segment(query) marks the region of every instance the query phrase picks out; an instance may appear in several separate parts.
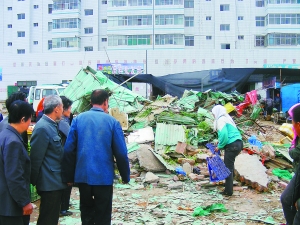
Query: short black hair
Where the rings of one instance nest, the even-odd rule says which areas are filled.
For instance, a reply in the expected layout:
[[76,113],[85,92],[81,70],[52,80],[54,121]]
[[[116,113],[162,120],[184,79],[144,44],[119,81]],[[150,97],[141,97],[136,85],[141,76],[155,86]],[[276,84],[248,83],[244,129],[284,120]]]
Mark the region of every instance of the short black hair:
[[14,101],[19,100],[26,101],[26,94],[22,92],[16,92],[12,94],[7,98],[5,103],[7,110],[11,107],[10,106]]
[[95,104],[102,105],[105,101],[109,99],[109,94],[106,90],[100,89],[96,89],[98,90],[94,90],[91,95],[91,104]]
[[64,96],[60,96],[62,100],[63,106],[63,110],[68,110],[68,109],[72,104],[73,102],[71,100]]
[[28,102],[20,100],[17,100],[12,103],[11,103],[9,108],[8,111],[9,112],[8,121],[10,123],[20,123],[22,118],[24,117],[25,121],[26,121],[31,118],[31,117],[34,112],[34,111],[32,107]]
[[292,116],[293,114],[292,118],[294,122],[300,122],[300,105],[296,105],[298,106],[294,106],[296,107],[292,109]]

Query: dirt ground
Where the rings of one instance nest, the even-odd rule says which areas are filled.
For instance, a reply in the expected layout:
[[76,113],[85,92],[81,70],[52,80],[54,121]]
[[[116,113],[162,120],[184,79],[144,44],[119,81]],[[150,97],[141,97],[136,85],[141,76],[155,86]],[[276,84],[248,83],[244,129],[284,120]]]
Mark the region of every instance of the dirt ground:
[[[256,224],[279,224],[284,223],[283,215],[280,202],[280,196],[282,192],[281,188],[264,193],[259,193],[251,188],[247,188],[241,191],[235,191],[232,197],[223,197],[216,192],[221,189],[221,186],[214,186],[207,188],[202,188],[198,190],[193,189],[193,183],[188,182],[186,189],[173,190],[171,191],[164,188],[152,187],[148,187],[141,189],[124,189],[114,188],[114,194],[112,220],[112,225],[139,224],[234,224],[245,224],[249,225]],[[79,206],[79,193],[78,188],[74,187],[72,191],[70,211],[74,214],[69,217],[61,217],[59,224],[66,225],[81,224]],[[202,205],[208,205],[214,203],[223,203],[228,212],[224,213],[213,213],[209,216],[197,217],[192,216],[194,207],[201,205],[195,202],[201,202]],[[31,224],[36,224],[38,213],[39,200],[34,203],[37,206],[31,216]],[[155,207],[162,204],[165,204],[165,209],[161,211],[161,215],[154,212]],[[149,218],[150,213],[152,216],[152,220],[146,221],[138,220],[138,218],[145,217]],[[266,223],[262,222],[269,217],[272,217],[274,223]],[[180,207],[186,210],[181,213],[177,210]],[[168,213],[172,215],[171,220],[167,220]],[[138,195],[138,199],[133,197]]]

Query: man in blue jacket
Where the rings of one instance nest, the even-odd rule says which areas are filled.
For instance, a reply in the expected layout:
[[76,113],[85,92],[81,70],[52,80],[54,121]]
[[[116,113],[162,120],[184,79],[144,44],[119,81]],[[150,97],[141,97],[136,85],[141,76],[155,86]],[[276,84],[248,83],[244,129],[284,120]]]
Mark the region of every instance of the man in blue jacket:
[[78,183],[80,194],[80,205],[82,225],[107,225],[111,224],[112,199],[113,193],[114,165],[114,158],[115,158],[123,183],[128,183],[130,179],[130,172],[126,146],[122,129],[120,123],[114,118],[106,113],[108,109],[108,103],[109,95],[107,91],[103,90],[94,90],[91,95],[91,103],[93,107],[88,111],[80,114],[73,119],[68,137],[65,145],[63,162],[62,167],[62,173],[63,181],[69,183]]
[[61,120],[63,111],[63,106],[61,98],[56,95],[50,95],[45,98],[44,103],[44,111],[45,113],[35,126],[31,138],[31,151],[30,155],[31,163],[31,183],[36,186],[37,192],[41,197],[40,212],[37,225],[57,225],[59,217],[61,198],[64,190],[68,186],[62,182],[61,173],[61,164],[63,153],[62,141],[58,129],[58,122]]

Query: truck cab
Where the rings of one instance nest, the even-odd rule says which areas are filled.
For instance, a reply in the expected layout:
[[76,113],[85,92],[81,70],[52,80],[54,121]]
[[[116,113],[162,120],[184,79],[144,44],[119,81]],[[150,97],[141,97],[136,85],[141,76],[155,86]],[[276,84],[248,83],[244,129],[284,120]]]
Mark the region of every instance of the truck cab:
[[29,92],[28,98],[27,99],[28,103],[32,104],[33,106],[34,111],[38,110],[37,109],[37,107],[42,98],[43,98],[50,95],[60,95],[61,93],[66,87],[61,85],[42,85],[40,86],[31,86]]

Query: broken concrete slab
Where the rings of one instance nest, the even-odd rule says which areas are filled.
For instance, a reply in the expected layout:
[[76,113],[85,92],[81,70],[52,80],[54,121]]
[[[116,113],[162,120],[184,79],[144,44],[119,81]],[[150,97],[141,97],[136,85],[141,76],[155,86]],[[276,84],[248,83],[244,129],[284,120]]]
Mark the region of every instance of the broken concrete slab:
[[119,111],[119,108],[110,108],[109,110],[109,114],[115,118],[115,119],[119,121],[122,127],[122,130],[128,130],[128,114],[124,112]]
[[267,144],[265,145],[263,145],[262,149],[262,153],[267,156],[268,156],[273,159],[275,158],[275,150],[271,145]]
[[267,170],[265,166],[263,166],[259,159],[257,155],[251,155],[244,153],[237,155],[235,162],[235,170],[238,178],[241,182],[245,183],[255,189],[259,191],[266,191],[268,188],[269,179],[267,174],[266,173]]
[[159,180],[160,178],[153,173],[151,172],[147,172],[145,176],[144,182],[149,183],[155,183],[159,182]]
[[207,162],[206,161],[208,156],[209,158],[209,155],[207,154],[197,154],[196,162],[199,163]]
[[150,146],[148,145],[141,144],[139,149],[137,151],[137,157],[139,161],[139,164],[141,168],[147,171],[154,172],[161,172],[166,170],[166,167],[162,164],[160,160],[159,161],[155,155],[154,155],[152,150]]
[[184,188],[183,187],[183,185],[184,183],[180,181],[176,182],[174,182],[169,184],[168,187],[169,190],[180,189]]
[[183,164],[182,167],[184,172],[188,175],[191,173],[192,173],[193,168],[192,167],[190,164],[190,163],[187,162]]
[[132,142],[140,143],[144,143],[154,141],[154,135],[152,127],[147,127],[135,131],[131,133],[130,134],[128,137],[128,143],[134,143]]
[[183,154],[187,153],[186,152],[186,150],[187,144],[184,142],[180,142],[180,140],[177,144],[175,151],[178,153]]

